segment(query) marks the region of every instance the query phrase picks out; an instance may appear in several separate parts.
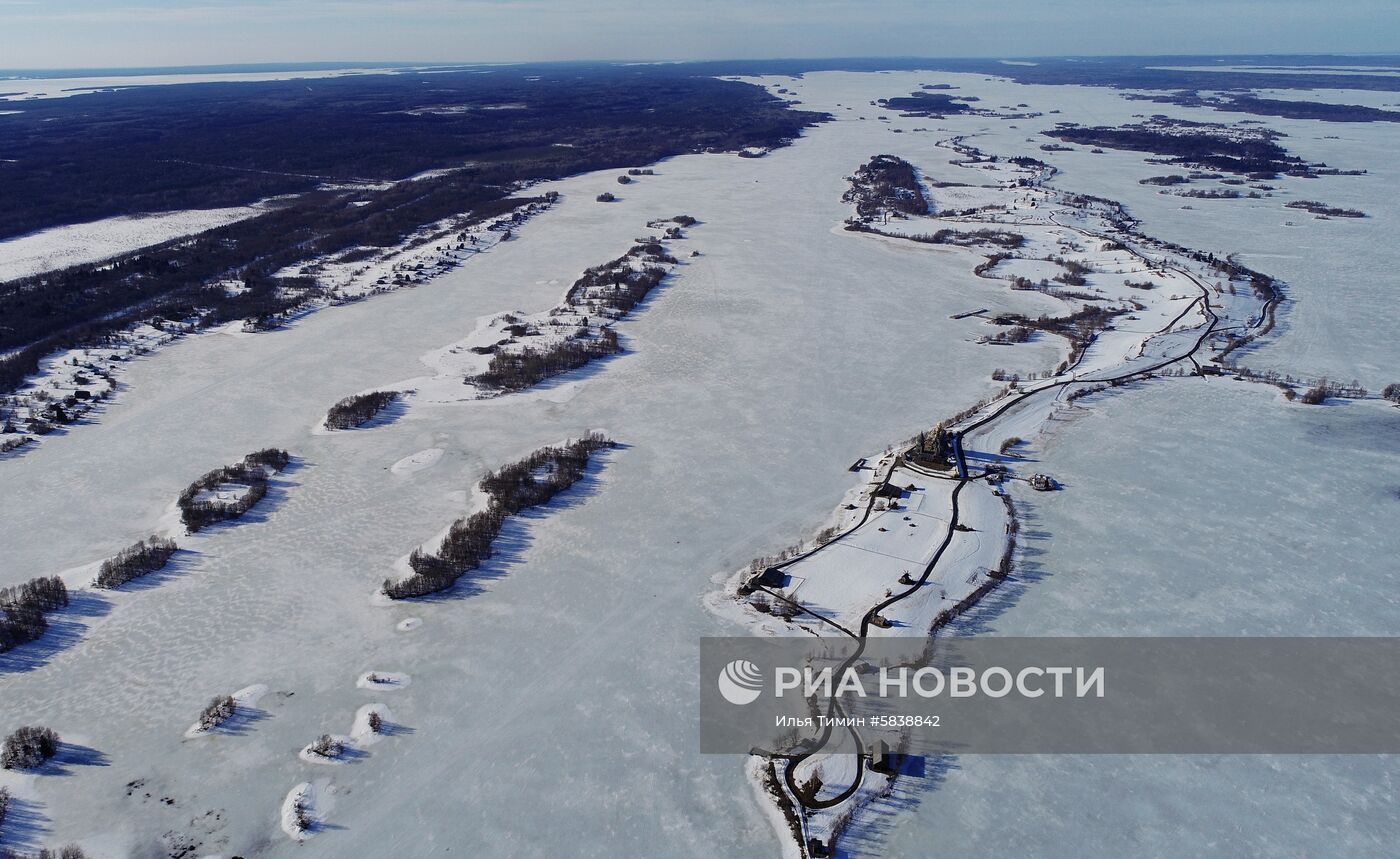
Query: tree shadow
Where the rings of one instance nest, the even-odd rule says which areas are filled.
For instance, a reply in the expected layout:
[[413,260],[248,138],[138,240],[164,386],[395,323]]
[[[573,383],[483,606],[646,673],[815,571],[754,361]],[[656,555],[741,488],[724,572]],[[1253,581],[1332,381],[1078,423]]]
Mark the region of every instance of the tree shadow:
[[23,853],[37,852],[42,843],[51,832],[48,819],[41,813],[42,805],[31,800],[12,795],[6,809],[3,827],[0,831],[0,855],[5,855],[5,849]]
[[387,737],[406,736],[411,735],[416,733],[416,729],[412,727],[398,723],[382,720],[377,734]]
[[894,782],[891,788],[865,805],[837,839],[833,856],[848,859],[887,856],[890,839],[902,819],[915,812],[921,802],[942,787],[950,772],[959,768],[955,757],[947,754],[925,758],[922,777],[904,774]]
[[111,600],[99,592],[84,589],[70,592],[69,606],[45,614],[47,628],[38,639],[19,645],[0,655],[0,674],[29,672],[47,664],[57,655],[75,645],[81,640],[89,625],[86,621],[106,615],[112,608]]
[[188,573],[193,569],[198,553],[187,549],[177,549],[162,568],[138,577],[108,590],[130,593],[153,589]]
[[265,709],[245,704],[238,703],[230,717],[216,727],[209,731],[203,732],[202,736],[215,736],[219,735],[234,736],[242,736],[251,732],[258,723],[270,718],[270,713]]
[[110,762],[106,754],[94,748],[61,740],[55,756],[31,771],[39,775],[64,777],[72,775],[75,767],[109,767]]
[[406,392],[400,392],[397,397],[368,420],[357,426],[335,431],[333,432],[353,432],[377,428],[393,424],[407,413]]

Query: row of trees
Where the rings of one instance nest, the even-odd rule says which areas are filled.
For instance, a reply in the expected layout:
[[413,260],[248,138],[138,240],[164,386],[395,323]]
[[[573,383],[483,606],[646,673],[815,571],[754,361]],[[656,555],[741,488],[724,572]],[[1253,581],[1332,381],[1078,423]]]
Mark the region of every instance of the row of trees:
[[153,536],[146,540],[142,540],[124,549],[102,563],[95,583],[97,587],[107,589],[115,588],[136,578],[162,569],[179,548],[172,539]]
[[1311,200],[1299,200],[1285,203],[1285,207],[1289,208],[1306,210],[1312,214],[1331,217],[1362,218],[1366,217],[1365,212],[1355,209],[1350,209],[1330,206],[1322,202]]
[[622,352],[616,332],[610,328],[600,328],[594,336],[571,335],[562,341],[541,349],[527,348],[517,352],[500,352],[494,355],[484,372],[469,378],[471,382],[507,391],[524,390],[545,379],[583,366],[598,358]]
[[77,845],[66,845],[59,849],[50,848],[43,848],[36,854],[23,853],[7,848],[0,848],[0,859],[86,859],[87,854]]
[[46,613],[65,607],[69,604],[68,592],[62,580],[56,577],[37,577],[22,585],[0,588],[0,654],[17,646],[37,639],[43,635],[47,628]]
[[393,391],[376,391],[368,393],[353,395],[340,400],[329,409],[325,421],[326,428],[332,430],[342,430],[357,427],[367,422],[398,399],[400,393]]
[[944,228],[929,236],[910,237],[918,241],[936,244],[951,244],[965,247],[983,244],[989,244],[1009,249],[1017,249],[1024,245],[1025,237],[1019,233],[1003,230],[984,228],[968,231],[961,231]]
[[392,599],[401,599],[439,592],[451,587],[460,577],[476,569],[492,555],[492,546],[506,520],[524,509],[546,503],[581,478],[593,453],[599,449],[613,447],[615,443],[600,433],[591,433],[561,447],[548,447],[535,451],[525,458],[486,475],[480,485],[490,498],[486,509],[454,522],[436,551],[430,553],[417,548],[410,556],[409,563],[414,573],[397,582],[385,580],[382,591]]
[[[1308,388],[1297,399],[1304,404],[1318,405],[1333,397],[1352,399],[1365,398],[1369,392],[1357,381],[1347,384],[1330,380],[1324,377]],[[1400,403],[1400,385],[1392,384],[1382,391],[1383,398]],[[1254,378],[1265,378],[1265,375],[1247,371],[1241,374]],[[1285,386],[1285,395],[1292,400],[1294,396],[1291,388]]]
[[[267,494],[269,471],[274,473],[283,470],[290,461],[290,455],[284,450],[268,448],[247,455],[242,462],[208,472],[185,489],[177,500],[183,523],[191,533],[217,522],[241,517]],[[233,501],[224,501],[200,497],[224,484],[243,485],[247,489]]]

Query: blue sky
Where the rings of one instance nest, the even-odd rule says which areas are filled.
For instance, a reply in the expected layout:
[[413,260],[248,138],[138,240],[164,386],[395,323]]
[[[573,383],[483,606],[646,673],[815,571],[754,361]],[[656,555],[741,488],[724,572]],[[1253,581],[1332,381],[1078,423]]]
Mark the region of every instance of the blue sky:
[[596,59],[677,59],[800,56],[1011,56],[1072,54],[1400,52],[1400,0],[987,0],[574,0],[0,0],[0,68],[57,68],[326,61],[480,61]]

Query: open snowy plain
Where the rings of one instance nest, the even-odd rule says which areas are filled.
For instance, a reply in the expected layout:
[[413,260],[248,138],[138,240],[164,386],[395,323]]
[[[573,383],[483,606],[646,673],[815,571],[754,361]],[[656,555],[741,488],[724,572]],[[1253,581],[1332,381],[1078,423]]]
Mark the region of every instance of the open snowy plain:
[[[186,337],[128,365],[117,396],[91,418],[0,462],[0,585],[62,572],[71,589],[85,586],[95,562],[162,528],[183,547],[168,570],[117,591],[82,590],[41,640],[0,656],[0,724],[53,726],[68,744],[48,773],[0,776],[15,798],[0,844],[24,849],[75,841],[97,856],[773,855],[786,847],[738,758],[696,754],[698,637],[747,630],[706,609],[726,579],[752,559],[813,535],[853,485],[848,467],[1001,390],[992,370],[1045,373],[1064,359],[1064,345],[1047,335],[1011,347],[977,343],[992,327],[964,312],[1058,313],[1056,300],[971,274],[982,253],[844,233],[846,176],[880,152],[908,159],[928,181],[967,181],[940,142],[961,134],[986,154],[1035,156],[1059,168],[1053,187],[1121,201],[1150,236],[1224,255],[1285,281],[1289,298],[1271,335],[1236,358],[1255,369],[1360,382],[1373,390],[1399,379],[1400,346],[1392,335],[1397,213],[1393,125],[1268,120],[1296,155],[1369,174],[1280,180],[1272,198],[1186,200],[1137,181],[1165,171],[1134,152],[1040,151],[1053,121],[1119,125],[1142,113],[1227,123],[1233,114],[1133,101],[1107,89],[1022,86],[974,75],[821,73],[759,82],[836,118],[762,158],[686,155],[619,189],[612,170],[539,186],[562,197],[505,241],[427,284],[311,314],[283,331]],[[1014,577],[958,629],[1006,634],[1396,634],[1400,629],[1392,572],[1400,505],[1396,413],[1373,400],[1311,407],[1286,403],[1273,386],[1173,377],[1085,398],[1027,453],[1066,484],[1066,492],[1026,498],[1025,542]],[[1392,760],[967,758],[860,811],[839,848],[853,855],[1006,854],[1316,853],[1345,839],[1352,855],[1381,854],[1397,832]],[[581,271],[624,254],[650,222],[682,213],[699,220],[668,247],[681,263],[616,330],[626,351],[523,394],[457,402],[414,401],[392,419],[357,431],[316,432],[327,407],[343,396],[434,374],[433,359],[497,313],[554,308]],[[463,514],[482,475],[541,446],[597,429],[619,441],[571,491],[509,523],[484,574],[438,597],[380,605],[371,596],[401,558]],[[186,537],[170,525],[175,496],[199,474],[271,445],[295,458],[246,518]],[[1002,116],[902,117],[871,102],[909,94],[925,83],[950,83]],[[331,766],[298,753],[324,733],[361,739],[370,704],[390,727]],[[248,693],[235,721],[202,735],[185,733],[213,695]],[[1281,205],[1301,198],[1357,207],[1370,218],[1321,220]],[[314,820],[305,832],[287,822],[299,803]]]

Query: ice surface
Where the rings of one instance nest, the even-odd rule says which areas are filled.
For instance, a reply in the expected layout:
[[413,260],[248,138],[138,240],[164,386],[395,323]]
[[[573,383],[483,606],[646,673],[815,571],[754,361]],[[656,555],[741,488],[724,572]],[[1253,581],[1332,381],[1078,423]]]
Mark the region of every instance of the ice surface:
[[[1263,386],[1178,379],[1097,398],[1086,413],[1059,427],[1038,457],[1053,465],[1068,490],[1035,497],[1020,570],[979,609],[955,627],[955,632],[1016,636],[1141,635],[1396,635],[1400,628],[1400,567],[1387,561],[1400,547],[1393,525],[1400,512],[1400,424],[1394,415],[1361,403],[1309,408],[1289,405]],[[916,808],[892,826],[855,828],[853,850],[920,856],[931,842],[951,854],[971,856],[1194,855],[1385,855],[1400,828],[1393,756],[1003,756],[981,755],[955,758],[931,779],[905,782],[883,813],[904,802]]]

